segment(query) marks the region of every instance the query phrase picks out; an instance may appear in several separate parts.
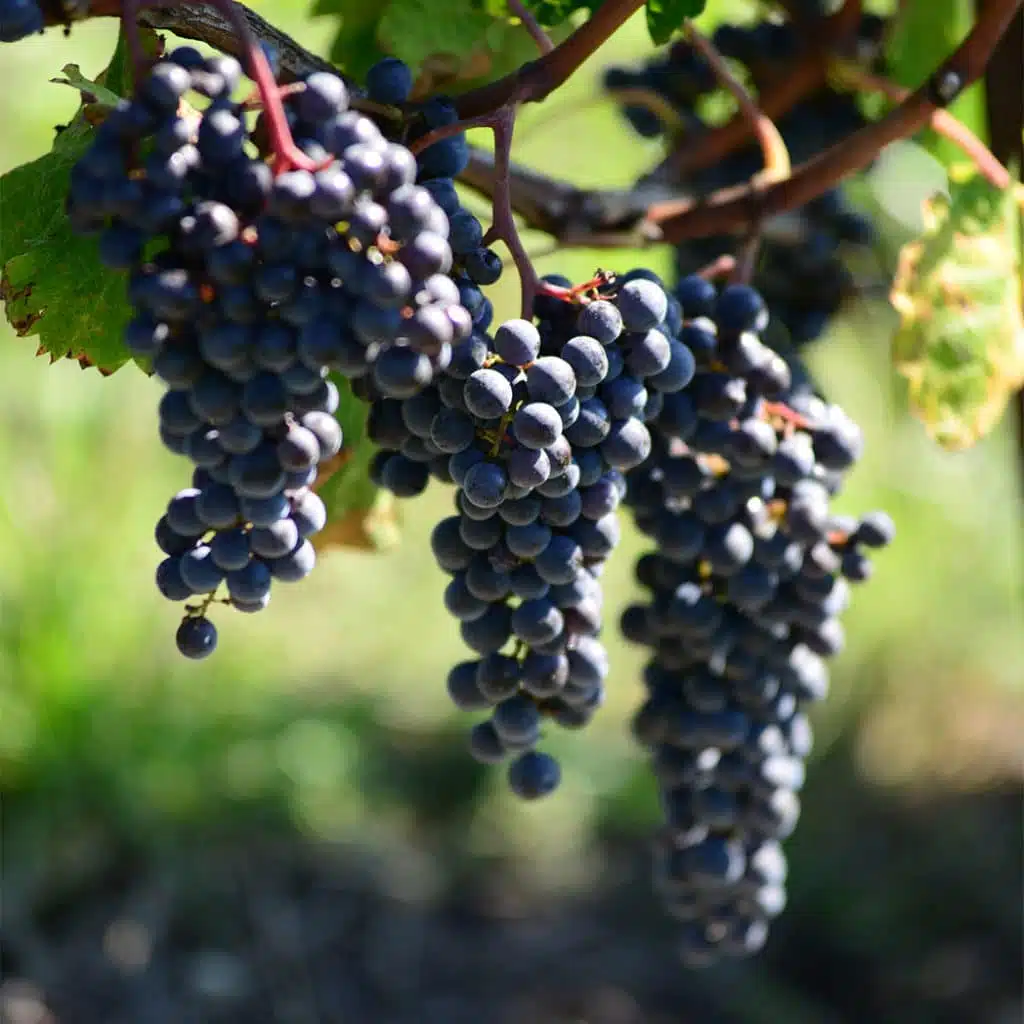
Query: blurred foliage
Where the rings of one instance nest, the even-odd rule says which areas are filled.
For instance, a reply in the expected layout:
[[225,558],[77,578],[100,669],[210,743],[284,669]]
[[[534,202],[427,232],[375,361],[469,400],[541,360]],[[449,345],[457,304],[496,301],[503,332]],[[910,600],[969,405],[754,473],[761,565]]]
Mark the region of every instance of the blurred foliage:
[[[402,544],[386,553],[332,552],[307,582],[281,591],[264,615],[225,617],[217,656],[202,664],[183,663],[174,650],[175,611],[155,593],[153,525],[168,496],[186,480],[184,465],[161,449],[154,430],[158,384],[128,370],[105,380],[64,360],[51,368],[5,326],[0,332],[0,694],[0,795],[3,799],[8,886],[22,868],[56,866],[54,877],[103,844],[122,844],[147,857],[258,831],[385,848],[416,841],[515,863],[519,885],[586,887],[594,876],[595,835],[647,836],[656,817],[653,790],[625,726],[639,689],[640,656],[614,636],[617,612],[634,597],[631,566],[642,545],[629,531],[606,576],[612,676],[608,705],[588,733],[557,736],[553,744],[566,767],[565,788],[551,801],[524,807],[505,794],[501,775],[478,768],[463,753],[467,719],[450,711],[443,679],[463,650],[440,601],[443,579],[430,560],[428,531],[452,500],[440,487],[404,509]],[[827,393],[865,426],[868,452],[840,503],[844,512],[886,507],[899,525],[899,538],[848,615],[849,648],[836,664],[833,698],[817,717],[822,787],[794,840],[794,894],[778,943],[797,942],[810,914],[819,916],[853,964],[927,928],[924,904],[898,897],[916,862],[869,899],[889,856],[851,812],[853,772],[894,788],[894,822],[926,795],[1019,784],[1024,712],[1024,606],[1017,451],[1007,429],[998,429],[971,451],[953,457],[934,448],[893,382],[886,349],[896,318],[883,302],[855,304],[809,358]],[[601,66],[641,54],[648,46],[642,14],[547,107],[523,112],[518,156],[585,186],[631,182],[657,149],[631,137],[612,109],[592,105]],[[0,173],[49,149],[53,124],[67,122],[77,102],[71,89],[40,84],[72,59],[94,75],[109,57],[115,35],[109,22],[83,25],[67,41],[54,33],[5,50],[0,79],[0,116],[6,128]],[[597,266],[631,266],[637,258],[667,272],[669,255],[577,251],[538,258],[538,268],[583,279]],[[324,53],[330,28],[278,0],[260,12]],[[971,826],[959,802],[905,839],[940,854],[944,834]],[[744,1012],[743,1020],[822,1021],[809,994],[803,1011],[785,1000]],[[964,892],[988,870],[978,862],[943,868],[962,873]],[[886,208],[913,220],[916,199],[889,195]],[[515,282],[495,290],[499,313],[513,309]],[[603,139],[600,148],[565,145],[569,131]],[[840,770],[823,766],[841,748]],[[1011,838],[998,834],[991,843],[1004,851]]]
[[924,203],[925,235],[902,248],[891,300],[902,321],[892,343],[895,368],[908,382],[911,406],[938,444],[953,451],[969,447],[998,424],[1011,397],[1024,385],[1024,266],[1020,234],[1024,216],[1024,191],[1015,181],[1002,193],[969,165],[959,165],[950,172],[950,195],[937,194]]

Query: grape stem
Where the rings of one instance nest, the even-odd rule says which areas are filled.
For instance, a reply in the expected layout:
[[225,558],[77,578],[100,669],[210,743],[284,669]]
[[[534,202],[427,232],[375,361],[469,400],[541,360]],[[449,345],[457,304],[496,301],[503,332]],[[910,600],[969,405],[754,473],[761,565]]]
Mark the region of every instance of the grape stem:
[[738,284],[749,284],[752,280],[757,267],[757,261],[763,237],[761,229],[755,227],[741,245],[737,259],[730,275],[730,282]]
[[735,256],[728,254],[722,254],[699,270],[696,275],[708,281],[713,281],[730,275],[735,271],[737,264]]
[[[759,95],[759,106],[764,115],[773,120],[780,118],[825,83],[828,68],[827,55],[841,49],[857,30],[861,20],[862,0],[846,0],[842,7],[830,16],[814,19],[813,25],[805,25],[819,44],[809,48],[788,74],[770,85]],[[708,168],[720,162],[746,141],[750,133],[750,122],[741,109],[726,123],[707,132],[680,138],[673,149],[649,177],[653,180],[678,182],[688,174]]]
[[415,155],[444,139],[461,133],[470,128],[487,128],[492,130],[494,141],[495,188],[491,197],[492,209],[492,222],[483,239],[485,246],[501,240],[507,248],[519,273],[521,296],[521,316],[525,319],[532,319],[534,299],[542,285],[519,233],[513,210],[511,188],[511,151],[517,106],[510,103],[491,113],[464,120],[433,130],[410,144],[410,151]]
[[524,29],[528,33],[542,55],[550,53],[554,48],[553,42],[530,11],[521,0],[506,0],[506,6],[510,13],[521,22]]
[[[997,189],[1004,190],[1010,188],[1011,178],[1008,170],[978,136],[946,109],[936,109],[931,115],[930,126],[937,133],[957,145],[973,163],[981,174]],[[904,102],[911,94],[910,90],[880,76],[873,75],[849,61],[835,60],[832,66],[832,79],[841,87],[858,91],[879,93],[898,103]]]
[[[685,122],[672,102],[653,89],[635,85],[605,89],[605,94],[623,106],[630,105],[642,107],[656,116],[661,124],[674,136],[681,136],[685,130]],[[570,112],[574,114],[579,112],[579,107],[574,105]]]
[[232,26],[239,41],[247,72],[254,82],[261,98],[267,123],[269,139],[274,155],[273,165],[275,176],[293,169],[312,171],[317,169],[317,163],[299,149],[295,144],[287,120],[280,92],[265,52],[239,7],[231,0],[205,0],[209,5],[217,9]]
[[[228,24],[235,38],[235,51],[243,61],[246,71],[256,86],[266,119],[270,144],[273,151],[273,165],[275,176],[293,169],[316,170],[318,165],[295,145],[287,120],[282,101],[282,96],[266,55],[241,6],[230,0],[203,0],[204,5],[215,9]],[[137,72],[144,67],[146,60],[138,29],[139,12],[145,6],[165,6],[165,2],[149,3],[144,0],[122,0],[120,10],[121,20],[130,52]]]
[[765,168],[751,180],[751,185],[764,185],[787,178],[791,170],[791,162],[785,141],[771,118],[762,112],[743,84],[736,78],[715,46],[697,28],[691,19],[685,21],[685,33],[691,43],[711,68],[717,80],[737,101],[740,115],[746,124],[748,132],[753,134],[761,149]]
[[139,82],[146,70],[149,62],[143,46],[138,23],[138,17],[141,4],[139,0],[124,0],[120,21],[132,67],[132,88],[137,90]]

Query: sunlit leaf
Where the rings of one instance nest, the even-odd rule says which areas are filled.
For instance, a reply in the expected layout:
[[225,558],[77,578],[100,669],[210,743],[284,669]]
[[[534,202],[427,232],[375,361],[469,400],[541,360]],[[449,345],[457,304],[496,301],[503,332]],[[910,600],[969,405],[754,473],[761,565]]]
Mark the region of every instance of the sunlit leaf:
[[[54,360],[67,357],[109,373],[130,360],[121,335],[130,316],[124,275],[105,268],[100,262],[95,239],[78,238],[71,232],[64,209],[71,169],[92,141],[93,125],[104,117],[107,110],[130,91],[131,77],[127,50],[121,38],[108,67],[95,82],[84,78],[75,65],[65,65],[63,83],[80,90],[83,102],[71,123],[56,134],[51,152],[0,177],[0,299],[4,301],[6,317],[18,335],[38,338],[38,353]],[[155,53],[159,44],[156,34],[146,31],[142,37],[147,52]]]
[[893,364],[908,382],[911,407],[931,435],[943,448],[965,449],[992,430],[1000,418],[1011,395],[1024,384],[1024,314],[1022,308],[1021,215],[1024,204],[1020,185],[1001,193],[972,168],[957,168],[951,174],[950,197],[938,196],[924,203],[925,234],[902,250],[890,300],[902,320],[893,341]]
[[674,33],[680,30],[685,19],[698,16],[704,9],[706,0],[647,0],[646,7],[647,27],[652,40],[659,45],[668,41]]

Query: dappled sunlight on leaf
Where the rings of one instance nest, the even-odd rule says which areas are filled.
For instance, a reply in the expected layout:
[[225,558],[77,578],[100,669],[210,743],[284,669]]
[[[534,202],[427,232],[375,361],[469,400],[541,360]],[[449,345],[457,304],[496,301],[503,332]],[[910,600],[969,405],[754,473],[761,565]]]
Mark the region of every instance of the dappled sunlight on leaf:
[[903,248],[891,296],[892,304],[902,319],[891,348],[895,367],[908,381],[911,407],[931,435],[943,448],[964,450],[989,433],[1001,417],[1011,395],[1024,383],[1024,324],[1020,233],[1024,196],[1019,185],[1002,194],[972,169],[955,169],[950,178],[951,197],[936,196],[924,204],[925,234]]

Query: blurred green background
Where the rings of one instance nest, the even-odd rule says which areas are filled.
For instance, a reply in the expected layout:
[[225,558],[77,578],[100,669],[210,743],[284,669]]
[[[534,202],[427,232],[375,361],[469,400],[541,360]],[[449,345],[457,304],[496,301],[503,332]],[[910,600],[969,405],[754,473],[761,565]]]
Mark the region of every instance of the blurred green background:
[[[76,982],[55,1019],[76,1023],[265,1019],[224,995],[230,961],[215,961],[195,1009],[168,1009],[191,982],[168,983],[166,1018],[156,995],[134,1004],[125,992],[158,967],[159,950],[123,894],[160,892],[181,917],[181,891],[197,894],[208,863],[250,864],[257,873],[248,891],[281,890],[279,865],[316,855],[318,887],[353,878],[354,864],[390,864],[380,899],[442,900],[467,877],[504,878],[526,905],[568,927],[631,891],[635,923],[605,938],[619,992],[593,1004],[496,1002],[488,1015],[434,1008],[424,995],[410,1017],[391,1010],[274,1008],[267,1021],[675,1021],[1019,1021],[1019,977],[1020,785],[1024,728],[1024,617],[1019,454],[1007,429],[963,455],[941,454],[906,415],[886,355],[894,318],[879,300],[855,304],[809,359],[825,390],[866,427],[868,452],[840,503],[849,512],[884,506],[898,522],[899,542],[879,558],[875,581],[858,592],[847,622],[850,644],[835,666],[833,698],[817,716],[819,739],[804,820],[793,842],[792,903],[765,959],[730,971],[740,985],[682,979],[654,899],[627,870],[656,823],[655,792],[625,726],[639,693],[640,656],[607,630],[614,668],[608,704],[589,731],[552,739],[567,774],[560,794],[534,807],[506,796],[501,775],[479,769],[462,754],[466,720],[451,713],[443,686],[448,667],[465,655],[440,600],[444,580],[429,558],[428,533],[452,499],[438,487],[402,510],[403,543],[385,555],[332,551],[302,587],[280,589],[266,615],[223,617],[220,649],[206,664],[183,663],[173,646],[176,612],[154,591],[152,526],[168,496],[187,481],[187,468],[158,445],[153,414],[160,387],[129,367],[110,377],[34,357],[34,343],[0,326],[0,781],[3,804],[3,966],[5,1002],[9,1014]],[[657,158],[657,146],[632,137],[609,104],[595,102],[602,66],[642,56],[649,44],[636,20],[550,102],[522,117],[517,157],[582,185],[625,185]],[[46,82],[71,60],[93,75],[110,56],[114,22],[97,22],[4,48],[0,61],[1,172],[43,152],[77,105],[73,91]],[[668,268],[668,253],[576,252],[538,257],[539,268],[582,279],[599,266]],[[332,28],[280,0],[256,6],[306,45],[323,53]],[[634,593],[630,567],[643,546],[629,533],[606,578],[609,624]],[[886,179],[910,220],[923,179],[909,171]],[[574,974],[538,965],[517,984],[528,994]],[[194,920],[231,917],[237,892],[218,911],[215,885]],[[209,957],[221,948],[202,923],[194,945]],[[266,938],[255,918],[238,941],[250,950]],[[832,978],[823,962],[830,947],[849,973]],[[496,295],[499,313],[511,314],[512,280]],[[272,871],[261,858],[267,843],[282,850]],[[853,999],[878,979],[875,1003]],[[867,268],[884,286],[886,267]]]

